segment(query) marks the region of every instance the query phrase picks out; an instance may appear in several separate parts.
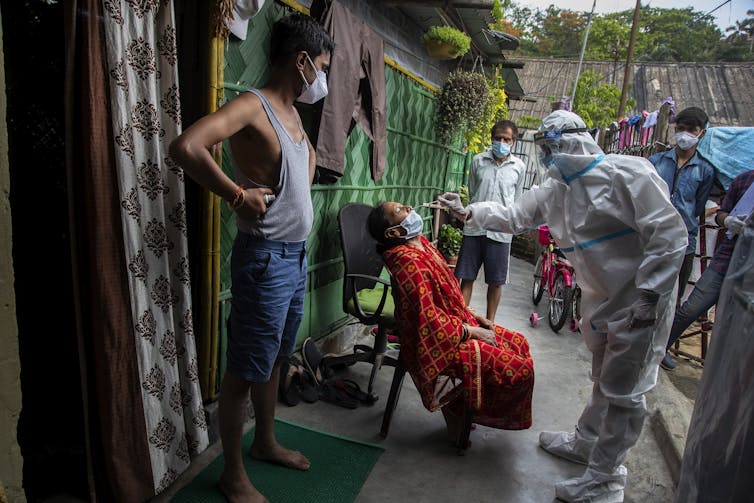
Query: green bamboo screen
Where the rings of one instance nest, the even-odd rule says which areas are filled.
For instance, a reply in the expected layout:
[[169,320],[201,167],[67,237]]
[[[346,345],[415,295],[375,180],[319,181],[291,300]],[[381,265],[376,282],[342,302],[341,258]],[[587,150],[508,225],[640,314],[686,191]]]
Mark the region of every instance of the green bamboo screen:
[[[411,204],[431,201],[436,194],[445,190],[455,190],[463,183],[469,157],[457,148],[449,149],[436,143],[434,129],[436,99],[435,95],[402,73],[386,66],[387,115],[388,121],[386,170],[382,179],[376,183],[371,179],[369,139],[358,127],[354,128],[347,141],[345,160],[345,175],[334,185],[315,185],[312,189],[314,225],[307,243],[309,268],[305,315],[297,337],[299,343],[309,336],[316,338],[326,335],[346,319],[342,309],[342,278],[343,270],[337,226],[337,211],[348,202],[376,203],[381,200],[393,200]],[[285,14],[284,8],[270,1],[250,23],[249,35],[245,41],[231,40],[226,47],[225,62],[226,98],[231,99],[239,90],[260,85],[267,79],[270,28],[275,21]],[[223,205],[221,221],[221,320],[225,320],[229,313],[230,285],[230,254],[236,231],[234,215]],[[225,321],[220,324],[221,349],[219,355],[221,376],[225,366]],[[223,150],[223,168],[230,174],[230,150],[226,141]],[[425,233],[431,233],[429,209],[417,209],[425,219]]]

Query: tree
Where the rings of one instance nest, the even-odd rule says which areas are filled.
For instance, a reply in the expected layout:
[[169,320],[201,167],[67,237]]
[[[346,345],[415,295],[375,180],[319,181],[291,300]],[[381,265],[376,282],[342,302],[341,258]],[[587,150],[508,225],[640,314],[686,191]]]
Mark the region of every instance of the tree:
[[[754,10],[747,10],[747,16],[751,16],[740,21],[736,21],[734,25],[727,28],[725,32],[729,34],[724,41],[728,44],[726,48],[730,54],[730,57],[736,60],[741,60],[752,59],[752,55],[754,48]],[[746,46],[748,46],[748,56],[746,53]]]
[[503,0],[503,3],[499,0],[493,0],[492,16],[495,22],[488,25],[490,29],[495,30],[512,35],[518,38],[520,35],[520,31],[514,27],[512,21],[506,20],[506,12],[510,5],[510,0]]
[[536,17],[541,20],[540,26],[532,30],[537,41],[536,49],[540,56],[545,56],[563,58],[579,57],[583,34],[587,21],[586,13],[578,13],[573,11],[559,9],[551,4],[544,14]]
[[[736,23],[726,31],[727,37],[716,27],[713,17],[691,7],[666,9],[645,6],[641,8],[639,31],[634,59],[642,61],[741,61],[754,59],[754,10],[747,13],[749,17]],[[521,43],[519,54],[529,56],[565,58],[578,57],[588,13],[560,9],[551,4],[546,10],[534,10],[513,3],[503,9],[507,20],[518,33]],[[594,16],[585,55],[586,59],[625,61],[633,10]]]
[[627,20],[621,19],[617,16],[596,16],[593,20],[585,53],[585,59],[604,60],[626,60],[627,49],[630,36],[631,24],[631,17]]
[[[617,118],[621,91],[617,86],[605,83],[602,75],[591,70],[587,70],[579,77],[572,111],[582,117],[588,127],[606,127]],[[628,110],[632,108],[637,104],[633,98],[629,98],[626,106]]]
[[715,25],[712,17],[697,11],[690,7],[679,9],[645,8],[641,9],[640,35],[637,39],[636,59],[646,61],[715,61],[722,33]]

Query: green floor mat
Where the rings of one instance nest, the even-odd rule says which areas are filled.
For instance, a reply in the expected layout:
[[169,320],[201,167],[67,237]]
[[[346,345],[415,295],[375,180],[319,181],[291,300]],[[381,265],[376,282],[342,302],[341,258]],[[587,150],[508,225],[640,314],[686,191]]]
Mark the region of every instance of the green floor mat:
[[[384,450],[382,446],[363,442],[322,432],[276,418],[275,430],[278,441],[285,446],[302,452],[311,462],[311,468],[305,472],[286,468],[254,460],[245,454],[244,463],[252,483],[271,503],[346,503],[354,501],[372,468]],[[180,491],[172,501],[179,503],[221,503],[226,501],[216,486],[225,462],[221,454],[211,463],[187,486]],[[254,429],[243,437],[243,453],[247,452],[252,442]]]

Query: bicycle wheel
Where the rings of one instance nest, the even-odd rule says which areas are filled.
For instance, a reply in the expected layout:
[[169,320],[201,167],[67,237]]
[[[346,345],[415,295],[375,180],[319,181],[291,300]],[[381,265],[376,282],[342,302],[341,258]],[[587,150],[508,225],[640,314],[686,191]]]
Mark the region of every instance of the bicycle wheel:
[[554,283],[553,294],[550,300],[548,321],[553,331],[557,332],[562,328],[568,318],[573,312],[573,304],[572,306],[574,292],[572,286],[567,286],[563,272],[559,271],[556,275]]
[[532,300],[534,305],[538,305],[543,295],[545,288],[545,279],[543,276],[543,257],[544,256],[540,255],[535,265],[533,282],[532,291]]

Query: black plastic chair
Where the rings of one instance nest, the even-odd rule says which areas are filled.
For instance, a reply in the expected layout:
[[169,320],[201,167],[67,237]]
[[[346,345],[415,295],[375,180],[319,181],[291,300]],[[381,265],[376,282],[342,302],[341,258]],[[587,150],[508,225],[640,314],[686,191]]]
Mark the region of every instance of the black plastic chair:
[[[347,313],[354,316],[365,325],[377,325],[378,329],[373,347],[362,345],[355,345],[352,354],[324,358],[322,363],[326,368],[341,365],[350,365],[357,362],[369,362],[373,365],[367,390],[368,394],[373,395],[373,384],[376,373],[382,365],[395,366],[394,373],[380,431],[382,438],[387,437],[393,413],[397,405],[405,376],[407,371],[400,360],[400,353],[397,358],[387,355],[387,330],[395,328],[395,301],[391,282],[380,277],[384,265],[381,257],[376,250],[377,243],[368,232],[367,217],[374,207],[361,203],[349,203],[342,207],[338,214],[339,229],[344,265],[343,310]],[[472,420],[472,414],[467,410],[465,414],[464,426],[457,447],[460,455],[467,449]]]
[[344,262],[343,311],[357,318],[364,325],[378,325],[373,347],[359,344],[355,345],[352,354],[323,358],[322,366],[329,367],[364,362],[372,363],[372,370],[366,392],[376,398],[373,393],[373,384],[378,369],[383,365],[398,367],[398,359],[386,354],[387,346],[387,331],[394,326],[394,306],[389,281],[379,277],[383,268],[382,258],[376,251],[377,243],[368,232],[367,217],[373,207],[362,203],[349,203],[342,207],[338,214],[339,231]]

